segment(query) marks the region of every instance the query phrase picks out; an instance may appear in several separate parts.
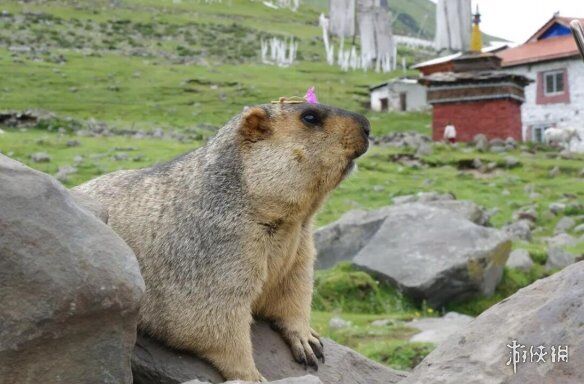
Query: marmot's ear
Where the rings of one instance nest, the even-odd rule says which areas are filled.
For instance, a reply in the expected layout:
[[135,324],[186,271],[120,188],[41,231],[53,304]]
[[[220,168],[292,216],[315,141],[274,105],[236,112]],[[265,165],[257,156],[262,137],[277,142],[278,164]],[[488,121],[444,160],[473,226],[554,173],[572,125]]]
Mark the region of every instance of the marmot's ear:
[[244,139],[254,142],[262,140],[270,136],[272,132],[267,112],[263,109],[259,107],[246,107],[243,112],[241,121],[240,132]]

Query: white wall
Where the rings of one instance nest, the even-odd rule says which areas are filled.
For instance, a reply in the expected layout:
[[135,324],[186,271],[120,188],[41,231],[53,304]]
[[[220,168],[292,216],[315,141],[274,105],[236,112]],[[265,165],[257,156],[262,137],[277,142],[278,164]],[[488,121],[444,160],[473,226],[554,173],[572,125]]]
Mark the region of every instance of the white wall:
[[[581,137],[584,139],[584,62],[579,59],[562,60],[538,64],[521,66],[504,69],[505,71],[523,75],[535,81],[525,88],[526,100],[522,107],[522,119],[524,136],[524,140],[530,141],[532,137],[526,137],[527,127],[537,125],[571,126],[578,128]],[[536,104],[537,90],[537,73],[544,71],[556,70],[557,69],[567,69],[569,91],[570,93],[570,103],[544,104],[540,105]],[[571,149],[584,152],[584,142],[579,142],[574,141]]]
[[371,108],[373,111],[380,112],[381,110],[381,99],[384,98],[388,98],[388,90],[387,86],[384,86],[371,91],[370,96],[370,100]]
[[370,101],[372,111],[381,111],[381,98],[388,98],[388,106],[389,111],[400,111],[400,93],[405,92],[406,94],[406,99],[407,111],[420,111],[428,108],[426,92],[426,87],[419,84],[414,84],[401,82],[391,82],[386,86],[378,88],[372,91],[370,95],[371,100]]

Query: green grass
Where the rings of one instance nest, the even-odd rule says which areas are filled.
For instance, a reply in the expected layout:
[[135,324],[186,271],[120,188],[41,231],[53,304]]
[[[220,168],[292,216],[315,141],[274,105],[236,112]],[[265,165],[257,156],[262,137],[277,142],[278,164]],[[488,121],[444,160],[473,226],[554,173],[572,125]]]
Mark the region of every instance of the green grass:
[[[52,132],[45,132],[38,130],[29,130],[22,132],[7,130],[6,134],[0,135],[0,152],[39,170],[53,175],[57,173],[59,167],[74,165],[79,171],[73,174],[63,183],[69,187],[76,185],[100,175],[122,169],[142,168],[160,162],[170,160],[179,154],[200,146],[199,142],[183,143],[173,140],[164,140],[148,138],[142,139],[135,139],[119,136],[94,138],[90,137],[79,137],[66,134],[62,135]],[[47,152],[51,157],[51,161],[46,163],[32,163],[30,155],[37,152]],[[128,156],[128,160],[116,161],[114,155],[125,152]],[[67,142],[71,140],[79,140],[80,146],[68,147]],[[83,159],[78,163],[73,160],[79,156]]]
[[313,309],[323,311],[340,311],[352,313],[413,313],[417,311],[416,307],[411,302],[395,289],[385,283],[381,283],[365,272],[354,269],[349,263],[342,263],[329,270],[317,271],[315,279],[313,301]]
[[[434,347],[430,344],[409,342],[409,338],[419,331],[407,326],[406,321],[412,320],[415,316],[409,315],[383,314],[385,315],[357,314],[340,312],[336,313],[312,311],[312,327],[323,336],[328,337],[339,343],[352,348],[370,358],[396,369],[405,370],[412,370]],[[338,316],[347,321],[351,322],[351,326],[343,329],[330,329],[328,323],[333,316]],[[384,326],[374,326],[370,324],[376,320],[388,320],[388,324]]]

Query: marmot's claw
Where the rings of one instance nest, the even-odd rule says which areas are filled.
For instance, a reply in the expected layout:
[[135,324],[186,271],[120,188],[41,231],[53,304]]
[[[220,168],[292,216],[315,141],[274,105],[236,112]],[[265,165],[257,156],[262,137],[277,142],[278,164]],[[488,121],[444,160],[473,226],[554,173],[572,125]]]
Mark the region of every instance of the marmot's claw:
[[314,346],[313,348],[314,341],[308,338],[303,340],[303,339],[297,336],[289,340],[291,349],[293,355],[295,360],[300,364],[301,364],[306,368],[311,367],[316,370],[318,370],[318,361],[317,354],[322,355],[322,351],[316,347],[316,353]]
[[323,351],[323,345],[320,339],[318,344],[315,343],[311,340],[309,343],[316,357],[323,363],[325,363],[325,359]]

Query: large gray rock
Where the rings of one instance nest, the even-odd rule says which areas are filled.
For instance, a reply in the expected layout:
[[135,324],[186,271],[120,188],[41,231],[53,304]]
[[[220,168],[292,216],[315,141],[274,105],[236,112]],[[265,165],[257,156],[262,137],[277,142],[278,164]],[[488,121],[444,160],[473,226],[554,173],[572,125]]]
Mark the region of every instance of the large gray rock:
[[[267,380],[279,380],[291,377],[298,377],[310,374],[318,377],[325,384],[386,384],[397,383],[405,377],[406,373],[390,369],[368,359],[346,347],[339,345],[328,339],[323,339],[326,363],[321,363],[317,372],[310,370],[309,371],[294,361],[289,349],[280,336],[266,324],[261,322],[252,325],[252,341],[254,349],[254,359],[259,370]],[[216,383],[224,382],[222,377],[212,366],[187,353],[174,351],[144,336],[139,336],[132,361],[132,365],[135,379],[134,384],[176,384],[195,379],[205,382]]]
[[576,257],[572,254],[560,247],[554,246],[548,247],[548,255],[545,267],[549,270],[554,269],[561,269],[566,267],[576,262]]
[[[377,231],[386,217],[393,212],[394,206],[389,206],[373,211],[353,210],[346,213],[338,220],[316,231],[314,237],[318,256],[314,266],[318,269],[324,269],[331,268],[339,262],[350,260],[363,248]],[[415,195],[401,196],[394,198],[394,204],[400,205],[414,202],[448,210],[451,214],[471,221],[479,225],[489,225],[489,214],[482,208],[473,202],[461,200],[454,200],[451,194],[422,193]]]
[[447,340],[453,335],[465,328],[474,318],[470,316],[454,312],[450,312],[441,317],[415,319],[405,324],[409,327],[419,329],[421,332],[414,335],[410,338],[410,341],[415,342],[426,342],[435,344],[439,344]]
[[129,247],[108,227],[87,211],[79,207],[67,190],[51,177],[0,155],[0,383],[131,383],[130,357],[136,336],[136,324],[140,300],[144,291],[144,285],[135,256]]
[[363,247],[367,244],[368,240],[376,233],[383,221],[389,209],[383,208],[374,212],[368,212],[360,210],[353,210],[346,213],[339,220],[328,225],[316,231],[314,235],[314,240],[318,255],[315,264],[315,269],[324,269],[331,268],[339,262],[349,260]]
[[569,217],[562,217],[557,223],[555,227],[555,232],[556,234],[560,233],[564,233],[570,230],[576,225],[576,221],[573,218]]
[[481,207],[472,201],[458,200],[439,200],[423,203],[433,207],[446,209],[452,213],[468,220],[478,225],[485,226],[491,225],[489,223],[490,215]]
[[[542,383],[564,384],[573,383],[584,383],[584,286],[584,262],[579,262],[547,278],[538,281],[523,289],[484,312],[460,333],[441,344],[421,362],[402,384],[488,384],[515,383],[519,384]],[[515,374],[512,364],[507,365],[511,356],[513,340],[526,347],[518,348],[521,357],[523,351],[527,351],[527,363],[519,362]],[[551,346],[569,346],[569,362],[551,362]],[[538,346],[545,346],[545,362],[530,362],[530,345],[536,350]]]
[[511,248],[511,242],[503,233],[495,229],[479,226],[447,210],[420,204],[404,204],[392,208],[377,232],[353,259],[353,264],[372,273],[396,286],[409,296],[419,300],[426,300],[430,306],[440,306],[451,300],[461,299],[477,295],[491,295],[500,279]]
[[524,249],[517,249],[512,251],[506,264],[507,267],[517,269],[524,271],[530,270],[534,263],[530,256],[528,251]]
[[532,235],[531,228],[533,223],[531,221],[524,219],[515,222],[507,225],[502,228],[502,231],[509,235],[513,240],[520,241],[520,240],[525,241],[532,241]]

